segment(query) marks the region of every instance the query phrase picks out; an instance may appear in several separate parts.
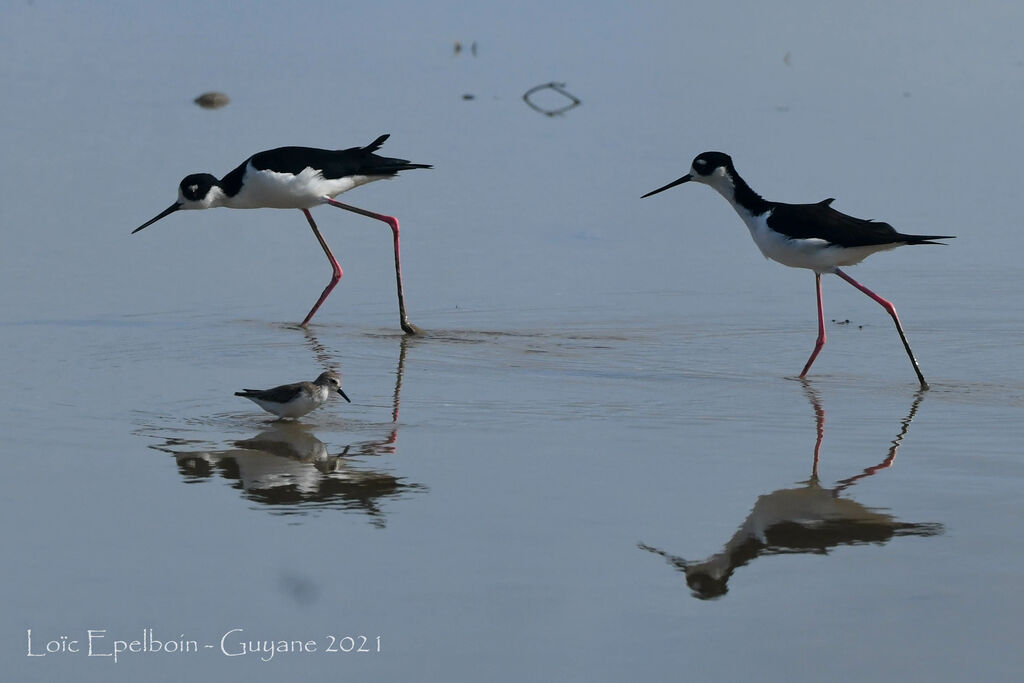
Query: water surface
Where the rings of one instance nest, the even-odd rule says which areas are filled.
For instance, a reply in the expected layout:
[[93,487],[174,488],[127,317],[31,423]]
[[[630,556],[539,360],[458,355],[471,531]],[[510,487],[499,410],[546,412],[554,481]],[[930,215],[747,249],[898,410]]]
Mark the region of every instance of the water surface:
[[[994,4],[913,11],[876,3],[847,8],[577,4],[507,8],[383,3],[364,8],[123,7],[116,11],[32,2],[9,8],[2,26],[7,103],[0,135],[8,156],[0,186],[4,457],[3,669],[19,681],[327,678],[489,680],[753,679],[758,680],[1007,680],[1020,672],[1020,416],[1024,401],[1016,197],[1021,10]],[[384,152],[436,166],[346,194],[346,202],[401,218],[408,313],[425,334],[411,339],[398,330],[389,234],[383,225],[325,207],[314,214],[346,273],[307,331],[297,327],[331,273],[299,211],[183,211],[132,237],[129,232],[169,203],[185,173],[225,173],[256,150],[287,144],[350,147],[390,131]],[[796,380],[816,334],[812,275],[763,261],[730,207],[706,188],[685,186],[641,202],[640,195],[677,177],[706,148],[728,151],[753,187],[782,202],[836,198],[837,209],[889,221],[902,231],[958,235],[947,247],[912,247],[874,257],[851,273],[896,305],[932,390],[921,393],[886,312],[837,278],[824,278],[828,342],[807,382]],[[351,405],[336,400],[295,424],[276,422],[233,391],[313,378],[327,366],[340,370]],[[543,116],[520,99],[531,86],[558,81],[582,103],[559,117]],[[151,650],[107,657],[44,650],[89,638],[100,656],[136,639]],[[210,89],[230,95],[228,107],[203,111],[191,99]],[[293,651],[240,654],[267,641]],[[154,640],[198,651],[152,652]],[[959,51],[963,35],[986,36]]]

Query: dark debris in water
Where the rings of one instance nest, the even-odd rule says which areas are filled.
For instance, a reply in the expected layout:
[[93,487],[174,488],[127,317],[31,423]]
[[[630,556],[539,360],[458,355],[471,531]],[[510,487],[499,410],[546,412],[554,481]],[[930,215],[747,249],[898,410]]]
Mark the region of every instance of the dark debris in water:
[[[534,87],[526,91],[522,96],[524,101],[534,110],[547,116],[552,117],[563,114],[581,104],[581,100],[565,90],[566,83],[549,82]],[[543,107],[535,103],[531,98],[537,93],[544,90],[550,90],[564,97],[568,100],[567,104],[563,106],[554,108]]]
[[225,94],[220,92],[211,91],[203,93],[194,99],[195,103],[202,108],[207,109],[218,109],[228,105],[231,99]]
[[[453,48],[453,55],[458,56],[462,51],[463,47],[461,41],[455,40]],[[473,41],[470,46],[470,52],[474,58],[477,56],[477,42]]]

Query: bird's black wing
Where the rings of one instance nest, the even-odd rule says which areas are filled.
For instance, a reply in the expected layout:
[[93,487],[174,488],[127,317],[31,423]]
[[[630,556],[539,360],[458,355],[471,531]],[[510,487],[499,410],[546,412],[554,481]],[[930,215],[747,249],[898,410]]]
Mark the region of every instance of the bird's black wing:
[[[251,163],[256,170],[269,170],[286,173],[298,174],[308,167],[316,168],[322,171],[324,178],[333,179],[357,175],[370,175],[387,176],[394,175],[400,171],[432,167],[425,164],[415,164],[403,159],[381,157],[373,152],[379,149],[388,136],[384,135],[365,147],[357,147],[341,150],[332,150],[304,147],[282,147],[258,153],[252,156],[246,163]],[[240,168],[244,171],[245,163]],[[239,172],[237,168],[232,174]]]
[[937,239],[949,239],[951,236],[927,235],[911,235],[900,233],[887,223],[856,218],[839,212],[829,206],[834,199],[830,198],[815,204],[794,204],[774,203],[767,223],[770,228],[792,239],[821,239],[833,245],[844,247],[855,247],[894,244],[928,244]]
[[269,389],[261,390],[246,389],[241,392],[236,392],[235,396],[242,396],[248,398],[256,398],[283,404],[295,399],[301,392],[302,382],[284,385]]

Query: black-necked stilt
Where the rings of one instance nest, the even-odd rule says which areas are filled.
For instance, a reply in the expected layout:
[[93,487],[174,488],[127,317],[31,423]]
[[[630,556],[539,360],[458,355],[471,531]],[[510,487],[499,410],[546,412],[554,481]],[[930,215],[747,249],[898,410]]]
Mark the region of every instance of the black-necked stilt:
[[689,173],[665,186],[643,195],[647,197],[692,180],[708,185],[720,193],[733,207],[747,226],[753,239],[765,257],[791,267],[810,269],[815,273],[818,317],[818,337],[813,351],[799,376],[804,378],[826,340],[821,295],[821,273],[834,273],[882,305],[891,316],[922,387],[928,387],[908,342],[893,305],[858,282],[841,270],[839,266],[855,265],[873,253],[908,244],[941,244],[933,240],[950,239],[954,236],[901,234],[886,223],[854,218],[831,208],[832,198],[813,204],[790,204],[767,201],[752,190],[736,171],[731,158],[722,152],[705,152],[694,159]]
[[235,395],[250,399],[266,411],[283,418],[295,418],[300,417],[323,405],[332,393],[340,394],[347,402],[351,402],[342,389],[340,377],[334,371],[326,371],[318,376],[313,382],[297,382],[263,390],[246,389],[240,392],[235,392]]
[[409,322],[404,305],[399,242],[399,224],[396,218],[375,213],[334,201],[335,196],[366,183],[395,176],[399,171],[432,167],[426,164],[415,164],[403,159],[381,157],[375,153],[389,136],[384,134],[365,147],[355,147],[343,150],[329,150],[301,147],[282,147],[255,154],[221,179],[205,173],[188,175],[179,183],[178,200],[158,215],[132,231],[133,234],[178,210],[222,207],[235,208],[293,208],[302,210],[332,266],[333,277],[301,325],[306,326],[342,276],[342,270],[314,222],[309,209],[324,203],[388,223],[393,232],[395,263],[401,326],[408,334],[414,334],[419,330]]

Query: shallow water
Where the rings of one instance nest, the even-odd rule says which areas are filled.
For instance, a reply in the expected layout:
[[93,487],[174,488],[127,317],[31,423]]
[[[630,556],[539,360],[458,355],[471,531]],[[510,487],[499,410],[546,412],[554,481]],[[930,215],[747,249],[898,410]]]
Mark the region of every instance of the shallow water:
[[[882,5],[817,11],[816,31],[796,30],[795,17],[751,7],[535,7],[529,12],[438,5],[428,12],[392,3],[340,13],[203,6],[204,25],[178,6],[103,14],[36,3],[12,8],[2,30],[8,93],[0,262],[5,387],[3,409],[3,669],[16,680],[131,680],[328,678],[491,680],[753,679],[758,680],[1009,680],[1020,673],[1021,415],[1024,393],[1014,177],[1017,102],[1021,63],[1014,36],[1023,11],[994,6],[907,15]],[[958,234],[948,247],[907,248],[873,257],[850,273],[895,303],[931,388],[921,393],[889,319],[877,305],[836,278],[824,278],[829,340],[806,383],[795,379],[815,340],[813,277],[763,260],[729,206],[706,188],[685,186],[640,202],[640,195],[684,173],[693,154],[717,147],[731,152],[750,183],[771,198],[801,202],[839,194],[837,209],[888,220],[905,232]],[[345,201],[401,218],[408,308],[422,337],[399,332],[387,228],[326,207],[313,213],[346,273],[307,331],[297,327],[331,273],[298,211],[183,211],[132,237],[129,232],[169,203],[183,174],[228,171],[250,152],[283,144],[350,147],[391,131],[384,152],[436,166],[356,190]],[[340,370],[351,405],[335,400],[297,423],[276,422],[233,391],[313,378],[326,366]],[[560,117],[543,117],[519,99],[529,87],[556,79],[583,102]],[[239,57],[272,31],[307,50]],[[973,25],[990,39],[954,56],[943,46]],[[210,88],[227,92],[232,103],[214,112],[190,101]],[[380,28],[381,34],[334,30],[336,23]]]

